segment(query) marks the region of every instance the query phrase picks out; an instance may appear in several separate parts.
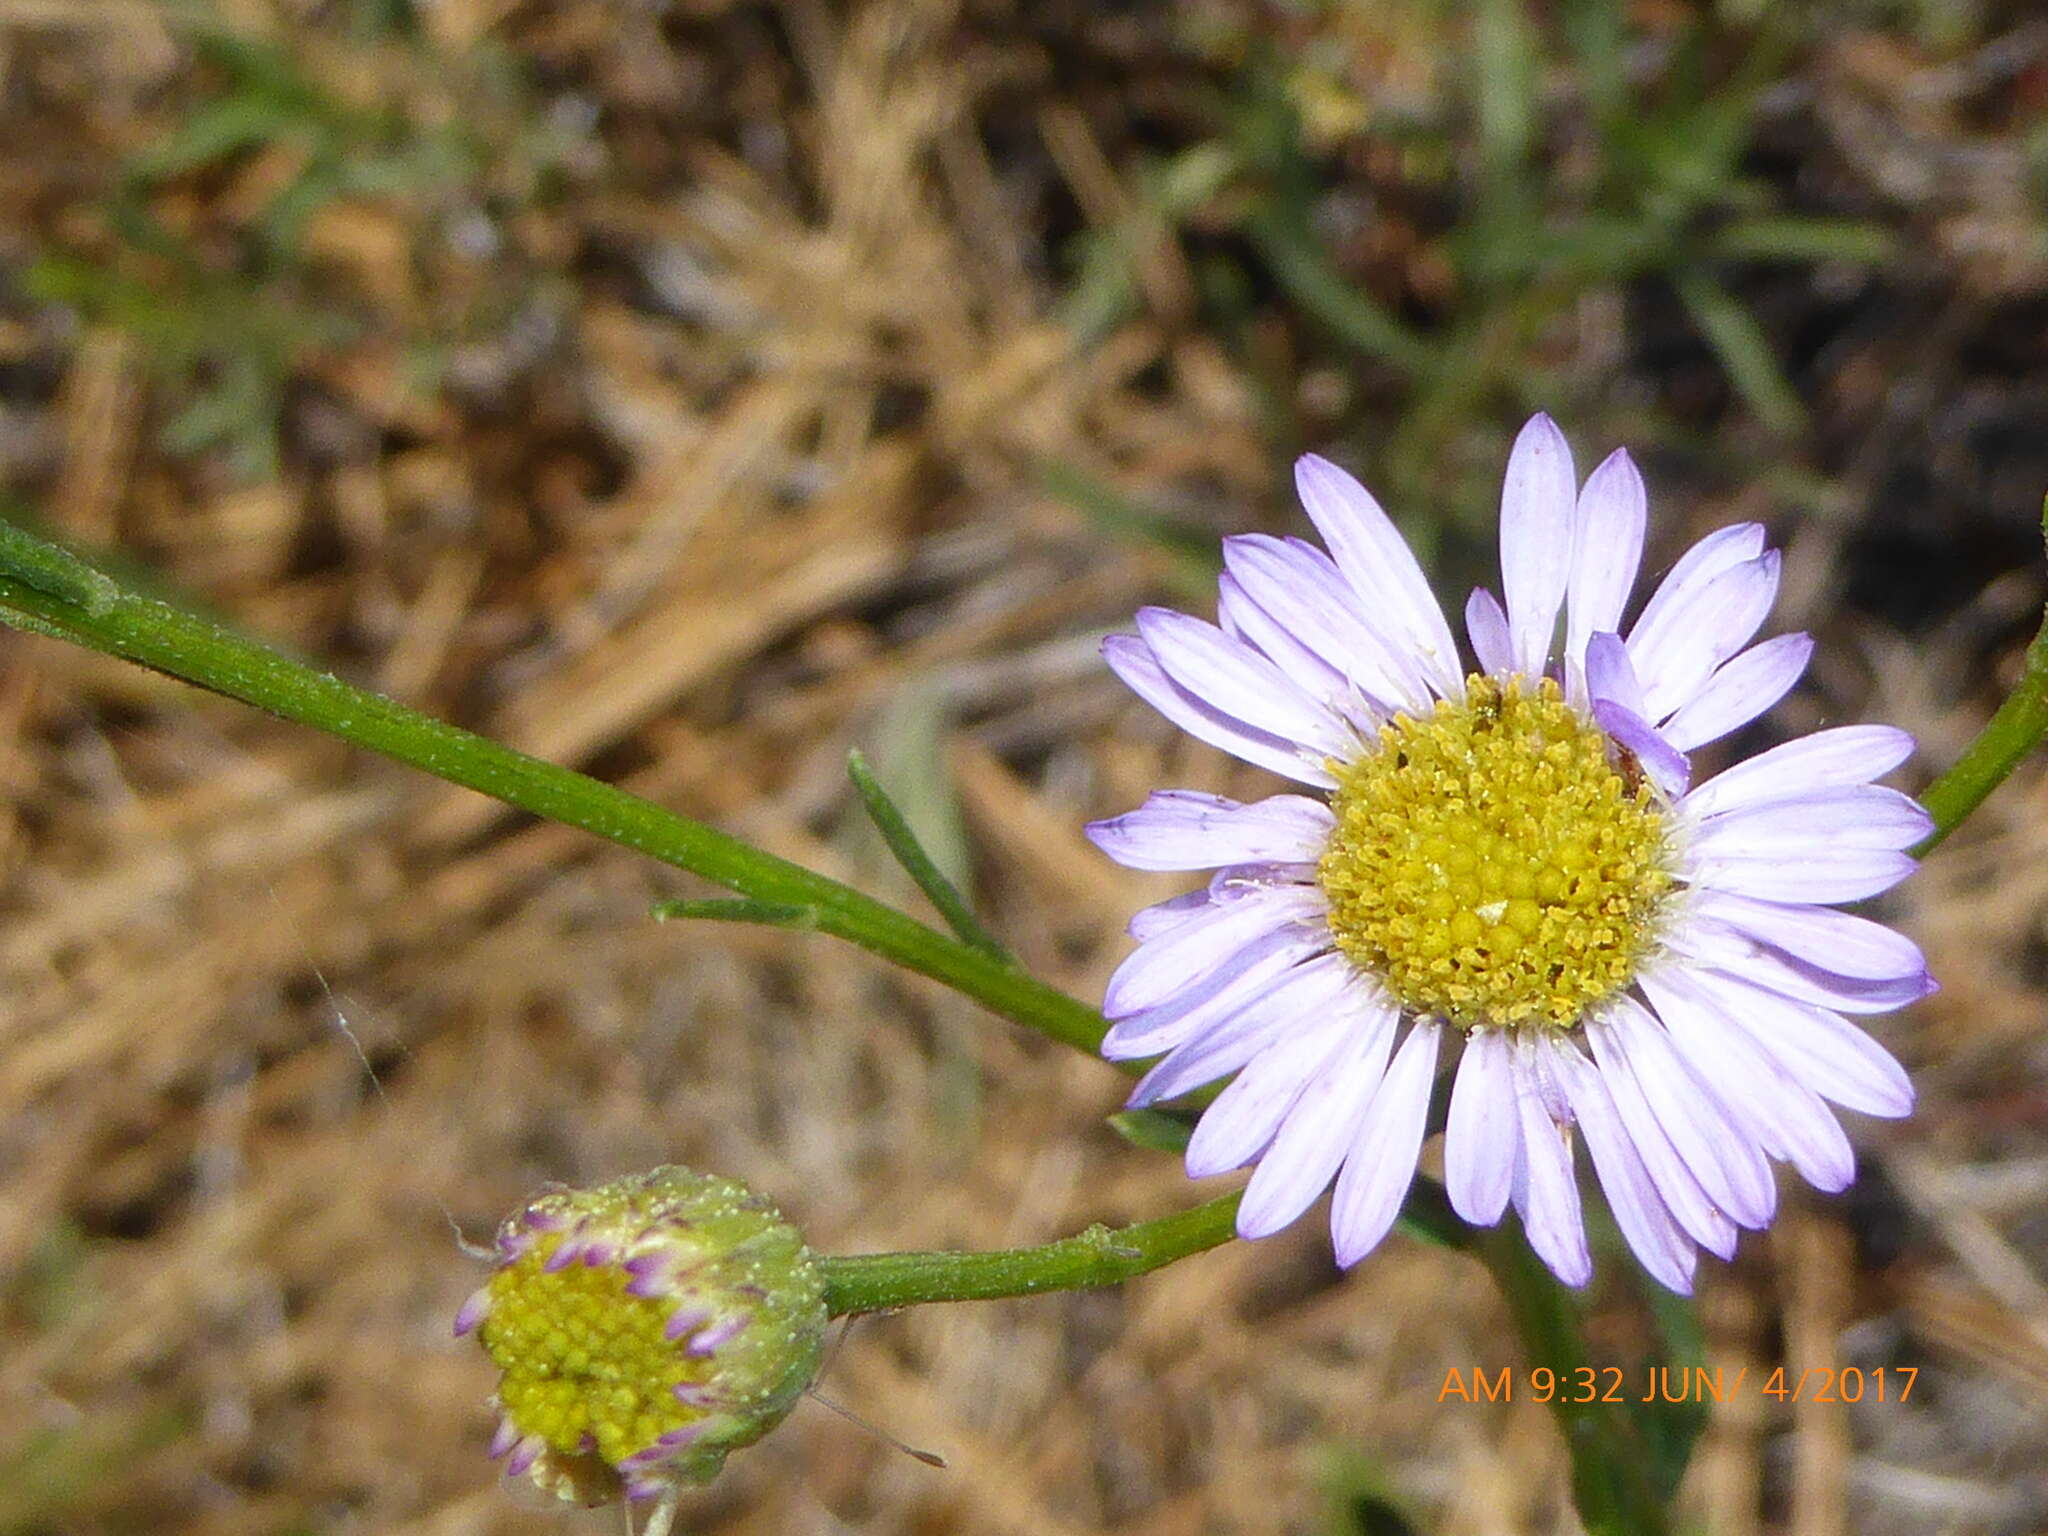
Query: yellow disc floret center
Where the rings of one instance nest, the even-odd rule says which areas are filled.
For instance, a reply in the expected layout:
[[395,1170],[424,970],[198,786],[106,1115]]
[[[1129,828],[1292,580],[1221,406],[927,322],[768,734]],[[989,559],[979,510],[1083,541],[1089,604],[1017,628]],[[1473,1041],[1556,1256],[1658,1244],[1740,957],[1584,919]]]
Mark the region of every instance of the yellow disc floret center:
[[1470,679],[1463,702],[1440,701],[1427,719],[1400,715],[1381,729],[1377,745],[1349,764],[1336,764],[1335,829],[1318,869],[1338,947],[1357,964],[1380,978],[1406,1009],[1469,1029],[1482,1025],[1569,1027],[1590,1007],[1629,984],[1654,935],[1660,907],[1671,889],[1664,810],[1634,764],[1547,679],[1534,686],[1480,676]]
[[496,1272],[489,1282],[491,1308],[480,1329],[482,1344],[503,1375],[497,1391],[504,1415],[521,1434],[537,1436],[562,1455],[593,1450],[612,1467],[703,1415],[677,1400],[673,1389],[704,1374],[708,1363],[690,1357],[663,1333],[677,1302],[636,1296],[627,1291],[628,1276],[613,1264],[588,1267],[577,1261],[550,1273],[543,1265],[562,1238],[550,1234],[517,1261]]

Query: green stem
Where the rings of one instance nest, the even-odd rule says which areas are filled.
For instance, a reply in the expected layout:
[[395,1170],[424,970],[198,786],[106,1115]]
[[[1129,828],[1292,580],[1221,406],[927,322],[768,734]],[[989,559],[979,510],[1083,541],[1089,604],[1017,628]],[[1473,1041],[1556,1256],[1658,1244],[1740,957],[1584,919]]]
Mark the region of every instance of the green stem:
[[[826,1274],[828,1307],[834,1315],[895,1309],[910,1305],[992,1299],[1114,1284],[1219,1245],[1233,1237],[1235,1217],[1243,1192],[1239,1191],[1169,1216],[1114,1230],[1098,1225],[1079,1234],[1035,1247],[985,1252],[904,1252],[820,1258]],[[1465,1246],[1471,1232],[1452,1212],[1440,1186],[1428,1180],[1417,1180],[1403,1209],[1400,1226],[1412,1238],[1452,1246]]]
[[[1629,1418],[1627,1405],[1605,1403],[1584,1341],[1576,1299],[1542,1265],[1519,1228],[1504,1222],[1473,1245],[1495,1276],[1523,1342],[1528,1368],[1546,1367],[1556,1374],[1550,1403],[1571,1457],[1575,1504],[1590,1536],[1661,1536],[1670,1526],[1652,1480],[1649,1450]],[[1596,1383],[1595,1390],[1578,1390],[1586,1382]]]
[[816,908],[776,905],[742,898],[738,899],[685,899],[660,901],[651,905],[650,914],[657,922],[689,920],[731,922],[814,932],[819,926]]
[[[2043,622],[2029,646],[2019,682],[1956,762],[1933,782],[1921,796],[1921,803],[1935,821],[1935,831],[1913,851],[1923,858],[1961,824],[2048,734],[2048,613]],[[2048,501],[2043,503],[2043,535],[2048,538]]]
[[1240,1193],[1233,1193],[1168,1216],[1112,1230],[1099,1224],[1073,1236],[1035,1247],[983,1252],[899,1252],[822,1258],[829,1309],[833,1316],[881,1311],[930,1302],[995,1299],[1114,1284],[1231,1240]]
[[757,849],[729,835],[574,771],[531,757],[319,672],[190,613],[133,592],[66,552],[0,522],[0,623],[76,643],[144,666],[322,731],[550,820],[574,826],[715,882],[771,909],[815,913],[815,927],[962,992],[1003,1017],[1079,1048],[1094,1051],[1106,1027],[1098,1012],[1011,965],[836,881]]

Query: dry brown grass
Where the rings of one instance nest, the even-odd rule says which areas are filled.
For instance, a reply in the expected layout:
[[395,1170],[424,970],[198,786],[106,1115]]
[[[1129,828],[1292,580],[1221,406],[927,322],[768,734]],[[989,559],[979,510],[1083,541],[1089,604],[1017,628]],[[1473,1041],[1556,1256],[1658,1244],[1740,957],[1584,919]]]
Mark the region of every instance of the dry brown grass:
[[[584,251],[537,362],[503,362],[461,408],[408,396],[374,338],[317,381],[304,448],[278,481],[239,487],[152,446],[143,364],[126,336],[14,313],[8,355],[61,377],[8,421],[10,465],[62,533],[135,551],[248,627],[529,750],[578,765],[871,890],[912,897],[853,818],[841,764],[860,744],[957,838],[990,921],[1032,969],[1089,996],[1121,953],[1124,915],[1173,886],[1107,867],[1077,828],[1161,783],[1251,788],[1255,777],[1164,729],[1102,674],[1093,637],[1174,588],[1164,553],[1113,537],[1043,489],[1041,461],[1068,465],[1199,527],[1294,527],[1252,387],[1190,319],[1194,282],[1183,245],[1136,213],[1126,177],[1041,53],[957,44],[956,10],[938,0],[788,7],[794,78],[762,62],[744,17],[700,56],[658,49],[651,10],[466,1],[432,12],[451,38],[516,24],[535,57],[608,83],[618,175],[528,219],[524,252]],[[1122,1080],[824,939],[645,920],[683,882],[645,861],[100,659],[0,636],[0,834],[0,1532],[609,1531],[496,1485],[484,1454],[488,1369],[447,1327],[477,1270],[461,1250],[534,1186],[678,1161],[744,1178],[775,1197],[822,1250],[1018,1243],[1163,1211],[1191,1198],[1174,1159],[1130,1150],[1103,1127]],[[1543,1408],[1438,1402],[1444,1372],[1513,1359],[1500,1310],[1472,1261],[1400,1241],[1341,1279],[1314,1220],[1102,1294],[919,1311],[854,1328],[822,1385],[837,1400],[952,1463],[935,1473],[811,1404],[687,1510],[691,1530],[1183,1535],[1318,1529],[1326,1480],[1383,1486],[1433,1532],[1571,1531],[1560,1450]],[[1895,904],[1947,990],[1879,1030],[1915,1069],[1926,1105],[1909,1124],[1856,1127],[1870,1172],[1853,1198],[1806,1199],[1704,1286],[1703,1313],[1717,1364],[1918,1364],[1908,1406],[1780,1406],[1750,1394],[1716,1413],[1687,1505],[1709,1532],[2020,1531],[2043,1519],[2048,1387],[2048,1033],[2041,1028],[2048,778],[2029,770]],[[1924,733],[1924,774],[1968,738],[1990,692],[1971,677],[2039,596],[2010,583],[1914,644],[1839,607],[1844,524],[1796,528],[1785,622],[1822,626],[1833,652],[1786,722],[1889,717]],[[131,144],[183,57],[147,7],[3,0],[0,51],[42,83],[95,79],[105,99],[73,105],[109,142]],[[1084,219],[1132,231],[1138,313],[1088,344],[1059,322],[1045,254],[989,156],[989,117],[1033,137]],[[696,70],[806,104],[753,158],[658,125]],[[318,235],[326,260],[403,306],[418,280],[371,212],[340,207]],[[1740,508],[1662,500],[1661,551]],[[1595,1319],[1608,1348],[1642,1347],[1636,1304],[1616,1286]],[[9,205],[61,166],[0,170]],[[244,0],[236,16],[275,29],[294,8]]]

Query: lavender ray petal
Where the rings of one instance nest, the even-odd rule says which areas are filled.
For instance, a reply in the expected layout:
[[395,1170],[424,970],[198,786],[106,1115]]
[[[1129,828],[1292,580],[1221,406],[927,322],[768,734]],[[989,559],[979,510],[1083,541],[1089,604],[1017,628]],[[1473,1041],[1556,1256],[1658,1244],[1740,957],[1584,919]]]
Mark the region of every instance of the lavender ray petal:
[[1711,1201],[1739,1226],[1758,1230],[1767,1225],[1776,1209],[1776,1187],[1760,1141],[1745,1132],[1744,1123],[1713,1087],[1692,1070],[1661,1021],[1629,997],[1621,997],[1608,1004],[1605,1029],[1587,1032],[1603,1074],[1626,1069],[1677,1155]]
[[690,1338],[684,1347],[684,1353],[693,1358],[707,1358],[746,1328],[750,1320],[745,1314],[734,1313],[727,1316],[705,1327]]
[[1868,919],[1822,906],[1768,902],[1717,891],[1699,890],[1688,899],[1689,917],[1718,923],[1807,964],[1842,977],[1886,981],[1927,975],[1925,956],[1909,937]]
[[1204,886],[1141,909],[1134,913],[1126,925],[1127,934],[1142,943],[1150,941],[1198,914],[1213,902],[1209,893]]
[[1337,1171],[1357,1121],[1382,1079],[1399,1011],[1386,999],[1373,999],[1377,1006],[1366,1026],[1356,1030],[1302,1092],[1259,1163],[1245,1191],[1236,1218],[1237,1232],[1248,1239],[1266,1236],[1292,1223],[1319,1197]]
[[538,1436],[528,1435],[521,1438],[509,1454],[504,1469],[504,1475],[510,1478],[516,1478],[526,1474],[546,1449],[545,1442]]
[[1419,1022],[1412,1026],[1362,1113],[1361,1122],[1338,1177],[1333,1198],[1331,1223],[1336,1262],[1344,1269],[1356,1264],[1382,1241],[1398,1215],[1414,1175],[1425,1128],[1441,1030],[1437,1024]]
[[488,1315],[492,1305],[492,1298],[488,1286],[477,1288],[464,1300],[453,1321],[452,1330],[455,1337],[462,1337],[475,1330]]
[[1111,670],[1147,704],[1188,734],[1254,765],[1263,767],[1296,781],[1324,788],[1333,788],[1336,781],[1325,765],[1324,755],[1295,742],[1276,737],[1230,717],[1207,702],[1189,694],[1169,678],[1145,642],[1136,635],[1110,635],[1102,643],[1102,653]]
[[[1219,579],[1219,624],[1270,658],[1319,707],[1360,735],[1370,735],[1400,708],[1392,689],[1366,687],[1366,679],[1376,680],[1371,667],[1329,659],[1289,623],[1273,616],[1267,607],[1252,600],[1239,580],[1227,572]],[[1300,602],[1286,611],[1300,612]]]
[[1787,1074],[1823,1097],[1847,1108],[1887,1119],[1909,1115],[1914,1105],[1914,1090],[1906,1071],[1874,1038],[1832,1010],[1790,1000],[1740,977],[1712,971],[1695,972],[1692,979],[1722,1015]]
[[1313,748],[1319,756],[1346,755],[1355,749],[1355,735],[1343,719],[1302,692],[1280,668],[1241,641],[1233,640],[1214,625],[1167,608],[1145,607],[1135,616],[1139,631],[1168,678],[1188,695],[1229,717],[1276,738]]
[[1646,492],[1642,477],[1627,452],[1618,448],[1590,474],[1577,500],[1572,539],[1572,561],[1567,593],[1566,657],[1568,664],[1581,662],[1592,634],[1618,631],[1626,603],[1639,571],[1647,521]]
[[1499,535],[1504,604],[1508,617],[1514,668],[1530,680],[1544,675],[1571,570],[1577,483],[1569,445],[1550,416],[1539,413],[1524,425],[1512,446],[1502,488]]
[[1596,722],[1605,733],[1634,756],[1651,782],[1668,798],[1675,801],[1684,795],[1690,779],[1690,765],[1685,757],[1670,746],[1645,719],[1609,700],[1596,699],[1591,709]]
[[1459,1217],[1476,1226],[1492,1226],[1501,1219],[1511,1191],[1518,1131],[1507,1036],[1501,1029],[1478,1029],[1467,1035],[1449,1103],[1444,1148],[1446,1192]]
[[1666,940],[1673,951],[1697,961],[1701,966],[1733,973],[1754,985],[1798,1002],[1848,1013],[1883,1013],[1907,1006],[1939,989],[1925,970],[1900,977],[1881,979],[1841,977],[1785,954],[1735,930],[1696,919],[1675,929]]
[[1884,850],[1847,848],[1803,853],[1795,861],[1783,855],[1734,858],[1690,858],[1678,873],[1694,886],[1770,901],[1818,904],[1864,900],[1887,891],[1911,874],[1917,866],[1908,854]]
[[1335,823],[1327,804],[1299,795],[1278,795],[1249,804],[1195,791],[1170,790],[1153,793],[1139,809],[1085,826],[1086,835],[1113,860],[1129,868],[1157,871],[1209,869],[1236,863],[1271,860],[1314,861],[1320,857]]
[[1719,739],[1758,718],[1780,701],[1804,674],[1815,645],[1811,637],[1803,633],[1787,633],[1748,648],[1721,666],[1693,698],[1674,714],[1661,731],[1681,751],[1690,752]]
[[1288,925],[1317,920],[1325,906],[1319,892],[1310,887],[1270,887],[1229,903],[1214,903],[1207,912],[1142,945],[1116,967],[1105,989],[1103,1009],[1108,1016],[1120,1018],[1155,1007],[1183,990],[1196,985],[1250,943]]
[[[1652,1110],[1623,1051],[1611,1038],[1606,1020],[1595,1020],[1586,1027],[1598,1071],[1625,1129],[1671,1216],[1692,1239],[1724,1260],[1733,1258],[1740,1229],[1710,1197]],[[1765,1181],[1769,1179],[1768,1166],[1763,1164]]]
[[1692,606],[1707,583],[1729,568],[1758,557],[1764,550],[1767,530],[1759,523],[1742,523],[1719,529],[1701,539],[1683,554],[1650,597],[1631,632],[1631,639],[1640,634],[1654,634],[1669,626],[1683,623],[1683,613]]
[[562,1239],[541,1266],[544,1273],[557,1273],[577,1262],[582,1257],[583,1245],[573,1235]]
[[1309,1021],[1298,1034],[1287,1034],[1263,1047],[1203,1112],[1185,1151],[1185,1167],[1190,1178],[1205,1178],[1250,1164],[1265,1150],[1309,1082],[1322,1070],[1355,1022],[1345,1011],[1333,1009],[1326,1018]]
[[670,1342],[676,1342],[688,1335],[693,1335],[711,1321],[711,1312],[702,1306],[680,1306],[670,1316],[664,1325],[663,1337]]
[[1670,610],[1672,621],[1652,627],[1647,622],[1638,624],[1627,643],[1649,706],[1648,718],[1660,721],[1691,702],[1715,670],[1735,655],[1752,637],[1775,602],[1782,560],[1777,551],[1767,551],[1755,559],[1727,568],[1704,584],[1685,608]]
[[1210,973],[1203,982],[1182,989],[1167,1002],[1113,1022],[1100,1050],[1108,1060],[1134,1060],[1161,1054],[1236,1011],[1274,979],[1301,962],[1328,950],[1331,942],[1327,931],[1305,927],[1279,930],[1244,946]]
[[1432,697],[1427,676],[1401,644],[1389,640],[1362,607],[1360,597],[1326,553],[1305,542],[1281,540],[1265,535],[1240,535],[1223,541],[1226,574],[1248,601],[1323,662],[1324,666],[1368,697],[1390,708],[1424,709]]
[[1542,1042],[1552,1058],[1552,1071],[1562,1083],[1612,1213],[1632,1251],[1653,1277],[1675,1293],[1690,1294],[1697,1260],[1695,1248],[1664,1202],[1645,1162],[1627,1132],[1600,1072],[1572,1044],[1561,1040]]
[[1484,588],[1475,588],[1469,596],[1465,611],[1467,634],[1480,670],[1488,675],[1504,678],[1517,670],[1506,612],[1491,592]]
[[1647,720],[1648,708],[1625,644],[1618,635],[1610,631],[1599,631],[1590,636],[1587,643],[1584,662],[1587,693],[1592,704],[1610,700],[1637,717]]
[[1577,1288],[1589,1283],[1593,1271],[1573,1168],[1571,1126],[1557,1118],[1551,1105],[1562,1096],[1532,1043],[1515,1041],[1510,1058],[1521,1143],[1520,1174],[1512,1196],[1531,1247],[1562,1283]]
[[1827,788],[1868,783],[1890,771],[1912,754],[1914,743],[1911,735],[1890,726],[1862,725],[1831,728],[1795,739],[1735,765],[1690,791],[1683,808],[1689,815],[1701,818],[1802,796]]
[[1359,597],[1366,617],[1398,642],[1437,691],[1447,698],[1462,698],[1463,680],[1456,645],[1442,612],[1411,549],[1374,498],[1348,473],[1316,455],[1305,455],[1296,463],[1296,485],[1304,508],[1341,571]]
[[1810,852],[1842,847],[1901,851],[1919,842],[1933,829],[1932,817],[1914,801],[1898,791],[1879,785],[1833,787],[1786,800],[1722,812],[1694,822],[1688,841],[1691,848],[1707,857],[1806,857]]
[[1365,990],[1347,958],[1333,952],[1295,967],[1269,988],[1254,993],[1238,1010],[1192,1037],[1149,1070],[1132,1090],[1128,1106],[1139,1109],[1177,1096],[1240,1069],[1276,1035],[1349,1002],[1351,995]]
[[1838,1121],[1819,1097],[1753,1044],[1748,1036],[1728,1020],[1692,974],[1680,965],[1665,964],[1645,969],[1637,980],[1667,1024],[1672,1045],[1765,1151],[1789,1161],[1815,1187],[1831,1193],[1846,1187],[1854,1178],[1854,1154]]

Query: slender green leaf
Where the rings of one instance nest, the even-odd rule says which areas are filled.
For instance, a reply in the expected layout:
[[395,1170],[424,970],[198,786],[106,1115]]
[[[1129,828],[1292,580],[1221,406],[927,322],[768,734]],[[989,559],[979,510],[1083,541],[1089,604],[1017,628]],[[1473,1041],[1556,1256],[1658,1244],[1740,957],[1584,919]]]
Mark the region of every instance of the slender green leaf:
[[1538,132],[1536,88],[1539,69],[1538,40],[1521,0],[1483,0],[1477,8],[1474,37],[1479,148],[1482,175],[1489,184],[1489,196],[1507,197],[1525,183],[1523,173]]
[[1719,284],[1698,273],[1678,278],[1677,290],[1702,334],[1723,365],[1733,386],[1768,430],[1783,436],[1796,432],[1805,421],[1805,408],[1779,367],[1765,335],[1752,314]]
[[1185,1151],[1193,1130],[1191,1122],[1183,1116],[1156,1109],[1145,1108],[1120,1111],[1107,1117],[1107,1122],[1126,1142],[1140,1149],[1180,1153]]
[[1046,459],[1035,465],[1038,484],[1048,496],[1076,510],[1103,532],[1159,550],[1169,561],[1168,577],[1174,589],[1194,601],[1212,600],[1221,564],[1213,539],[1194,539],[1107,482],[1066,461]]
[[167,137],[141,150],[128,161],[123,170],[129,179],[146,182],[162,181],[245,150],[263,147],[291,134],[301,120],[285,111],[285,104],[269,94],[240,92],[200,106]]
[[39,592],[82,609],[87,615],[103,615],[120,595],[120,588],[112,579],[58,545],[39,539],[8,523],[0,521],[0,564],[17,580]]
[[[1602,1402],[1600,1394],[1557,1391],[1548,1402],[1572,1456],[1574,1502],[1590,1536],[1663,1536],[1671,1527],[1663,1499],[1659,1496],[1640,1433],[1627,1405]],[[1584,1337],[1579,1301],[1538,1259],[1518,1223],[1507,1222],[1479,1236],[1474,1248],[1494,1274],[1526,1350],[1526,1365],[1553,1370],[1559,1383],[1581,1379],[1578,1373],[1595,1368]]]
[[1709,242],[1715,254],[1726,259],[1793,263],[1838,261],[1872,266],[1890,258],[1898,243],[1891,230],[1860,221],[1783,215],[1746,218],[1717,232]]
[[894,857],[961,941],[993,958],[1007,960],[1005,950],[980,922],[963,896],[925,849],[902,812],[876,780],[863,755],[857,749],[848,753],[847,772],[868,814]]
[[1605,137],[1616,118],[1628,110],[1630,104],[1625,55],[1625,8],[1611,0],[1564,0],[1561,17],[1563,34],[1578,64],[1583,90]]
[[1277,281],[1297,303],[1351,347],[1407,374],[1427,372],[1435,363],[1434,350],[1337,270],[1308,230],[1266,208],[1251,215],[1246,228]]

